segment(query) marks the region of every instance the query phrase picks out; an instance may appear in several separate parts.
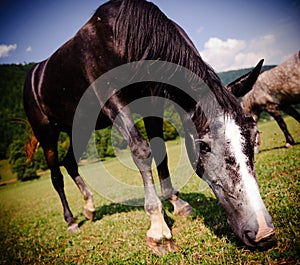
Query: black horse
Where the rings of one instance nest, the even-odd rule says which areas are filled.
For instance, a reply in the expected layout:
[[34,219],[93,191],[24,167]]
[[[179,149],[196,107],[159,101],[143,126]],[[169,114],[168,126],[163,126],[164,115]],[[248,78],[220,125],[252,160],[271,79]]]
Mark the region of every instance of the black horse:
[[[117,128],[128,143],[133,159],[141,173],[145,189],[145,210],[151,221],[151,226],[147,233],[147,241],[154,251],[161,253],[174,250],[171,232],[164,220],[161,202],[156,194],[150,165],[153,156],[156,161],[163,196],[173,204],[175,213],[186,216],[193,212],[191,206],[179,198],[179,193],[173,189],[167,164],[167,155],[161,160],[157,158],[167,151],[164,144],[152,145],[151,139],[158,137],[163,138],[163,106],[157,98],[169,98],[178,104],[185,133],[186,143],[189,158],[198,175],[207,181],[227,213],[229,223],[236,234],[247,245],[253,247],[269,247],[276,241],[273,223],[259,194],[254,164],[254,146],[256,127],[253,119],[245,114],[233,94],[244,89],[249,90],[257,79],[262,63],[257,66],[253,71],[239,79],[229,92],[222,84],[215,72],[201,58],[195,47],[184,31],[175,23],[169,19],[153,4],[142,0],[112,0],[99,7],[90,20],[80,29],[76,35],[46,60],[35,65],[28,75],[24,90],[24,102],[25,110],[36,137],[42,146],[50,170],[53,184],[61,199],[69,232],[75,232],[79,229],[69,208],[64,191],[63,176],[60,171],[57,150],[58,135],[62,131],[68,132],[71,140],[70,148],[62,163],[78,186],[86,201],[84,212],[87,218],[92,218],[95,210],[91,193],[87,188],[79,174],[75,155],[83,151],[91,133],[90,128],[85,127],[84,121],[89,118],[89,110],[99,109],[99,115],[96,122],[96,129],[104,128],[112,124]],[[149,99],[139,110],[143,116],[145,109],[154,115],[143,117],[150,144],[141,136],[134,124],[128,104],[144,96]],[[116,68],[127,64],[131,65],[129,72],[111,77],[103,86],[95,85],[95,81]],[[172,81],[177,75],[182,75],[187,84],[184,89],[177,88]],[[80,134],[74,135],[74,116],[76,112],[81,119]],[[116,90],[119,80],[136,80],[135,76],[140,76],[139,82],[129,83],[122,89]],[[76,108],[88,91],[91,99],[80,109]],[[153,73],[157,75],[163,72],[167,82],[151,79]],[[210,88],[203,90],[203,84]],[[131,67],[132,62],[139,62]],[[190,123],[195,130],[190,130]],[[73,150],[76,144],[76,154]]]

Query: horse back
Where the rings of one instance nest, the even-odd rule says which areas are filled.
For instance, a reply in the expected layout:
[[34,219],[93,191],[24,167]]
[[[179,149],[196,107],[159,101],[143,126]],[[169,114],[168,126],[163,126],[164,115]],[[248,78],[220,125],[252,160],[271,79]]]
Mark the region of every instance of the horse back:
[[274,68],[261,74],[261,75],[258,79],[258,83],[261,82],[264,90],[273,98],[275,102],[278,101],[282,105],[286,105],[295,104],[300,102],[300,56],[299,58],[300,53],[299,52],[281,64]]
[[115,13],[118,7],[118,1],[113,4],[107,4],[100,7],[93,16],[76,34],[76,35],[64,44],[52,55],[46,60],[35,65],[29,73],[25,82],[24,95],[24,101],[33,102],[38,106],[39,112],[50,120],[66,125],[71,126],[75,110],[83,94],[96,79],[109,70],[122,63],[114,51],[113,38],[113,26],[112,13]]
[[300,102],[300,51],[281,64],[261,74],[250,92],[243,97],[243,104],[249,109],[254,105],[261,106],[265,106],[269,104],[275,104],[285,106],[296,104]]

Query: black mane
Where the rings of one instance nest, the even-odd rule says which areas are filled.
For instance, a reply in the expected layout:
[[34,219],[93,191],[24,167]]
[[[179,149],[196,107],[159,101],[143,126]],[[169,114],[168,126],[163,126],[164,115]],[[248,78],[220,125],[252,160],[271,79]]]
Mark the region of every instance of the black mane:
[[[146,60],[158,60],[170,62],[180,65],[188,69],[203,80],[210,88],[215,95],[222,109],[228,114],[236,113],[240,116],[243,116],[243,112],[235,97],[224,88],[219,77],[209,65],[204,62],[192,42],[183,30],[175,23],[164,15],[157,6],[152,3],[142,0],[122,0],[115,23],[114,30],[114,38],[116,49],[127,62]],[[120,0],[112,0],[112,2],[120,2]]]

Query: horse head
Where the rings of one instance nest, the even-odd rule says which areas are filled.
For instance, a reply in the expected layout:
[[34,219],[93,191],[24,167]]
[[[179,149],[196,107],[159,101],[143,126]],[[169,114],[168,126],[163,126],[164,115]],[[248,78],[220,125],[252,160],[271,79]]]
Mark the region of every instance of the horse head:
[[[254,148],[257,128],[253,118],[244,112],[233,95],[224,88],[223,93],[230,93],[227,97],[231,97],[231,108],[229,111],[226,107],[218,105],[220,95],[214,94],[215,100],[215,104],[208,105],[208,108],[204,106],[206,102],[213,102],[206,99],[203,104],[199,103],[192,115],[192,119],[195,130],[189,133],[186,142],[190,160],[195,169],[197,174],[209,184],[220,203],[224,208],[227,214],[229,224],[237,236],[247,245],[251,247],[266,248],[272,246],[276,241],[275,232],[271,217],[268,212],[262,200],[259,190],[254,162]],[[260,71],[262,60],[253,71],[231,84],[231,90],[237,95],[245,90],[249,90],[254,83]]]

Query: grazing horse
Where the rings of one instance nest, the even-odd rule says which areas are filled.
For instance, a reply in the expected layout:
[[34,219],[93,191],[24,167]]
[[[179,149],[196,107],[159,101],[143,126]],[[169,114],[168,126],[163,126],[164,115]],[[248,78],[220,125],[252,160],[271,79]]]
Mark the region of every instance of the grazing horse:
[[[178,192],[172,187],[166,154],[162,160],[158,158],[167,150],[162,140],[155,146],[150,139],[163,138],[163,115],[164,107],[157,98],[170,98],[181,108],[180,114],[185,132],[186,144],[190,161],[198,175],[206,180],[227,213],[229,223],[236,235],[249,247],[268,248],[276,242],[275,231],[271,218],[261,198],[257,182],[254,161],[254,142],[256,131],[256,126],[252,118],[243,111],[234,95],[225,88],[216,74],[201,58],[195,47],[184,31],[175,23],[169,19],[152,3],[140,0],[112,0],[99,7],[89,21],[78,31],[76,35],[46,60],[35,65],[29,73],[24,85],[24,104],[26,113],[33,130],[43,149],[50,170],[53,184],[60,197],[69,232],[75,232],[79,230],[68,204],[64,191],[63,176],[59,168],[57,145],[59,133],[64,130],[70,136],[71,144],[67,154],[62,163],[81,191],[86,201],[84,212],[87,218],[92,218],[95,210],[91,194],[79,174],[74,149],[76,144],[76,153],[83,151],[91,133],[84,125],[84,121],[89,119],[89,109],[99,106],[99,115],[96,122],[96,130],[113,124],[127,141],[134,161],[143,178],[145,194],[145,210],[151,222],[150,228],[147,232],[147,242],[154,252],[162,253],[175,250],[171,232],[164,219],[162,205],[155,189],[151,168],[152,156],[156,162],[163,197],[173,204],[175,213],[186,216],[192,213],[192,207],[180,198]],[[150,145],[141,135],[134,124],[129,103],[141,98],[148,98],[143,108],[153,114],[143,118]],[[151,70],[159,74],[165,71],[161,65],[170,70],[165,75],[169,81],[183,73],[187,81],[185,91],[167,82],[153,82],[151,78]],[[129,73],[120,72],[101,86],[94,85],[98,79],[117,68],[134,62],[138,62]],[[261,68],[261,62],[256,68],[236,84],[240,88],[254,85]],[[124,78],[130,80],[139,74],[152,82],[137,82],[117,91],[118,80]],[[83,122],[78,135],[73,132],[76,112]],[[77,106],[87,91],[91,98],[83,108],[78,111]],[[143,64],[149,61],[148,68],[142,73]],[[204,84],[208,87],[208,91],[202,88]],[[201,78],[202,82],[192,82]],[[169,63],[177,67],[168,67]],[[190,130],[190,123],[195,130]]]
[[245,111],[251,114],[257,123],[261,112],[265,111],[268,112],[277,122],[284,134],[286,139],[285,147],[289,147],[295,144],[294,140],[289,132],[285,123],[281,115],[280,110],[291,116],[300,123],[300,114],[291,105],[300,103],[300,51],[299,51],[287,60],[276,67],[262,73],[260,75],[250,92],[238,96],[243,96],[241,104]]

